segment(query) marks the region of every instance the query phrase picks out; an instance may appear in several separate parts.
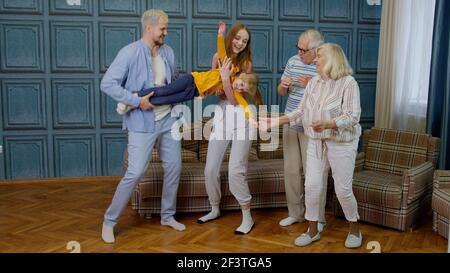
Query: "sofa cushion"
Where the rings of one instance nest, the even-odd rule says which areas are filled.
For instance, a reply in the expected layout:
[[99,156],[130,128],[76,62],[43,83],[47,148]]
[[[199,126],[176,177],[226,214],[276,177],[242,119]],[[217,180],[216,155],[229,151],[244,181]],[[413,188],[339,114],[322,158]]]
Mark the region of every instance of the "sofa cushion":
[[258,153],[258,157],[261,159],[283,159],[284,157],[283,148],[283,144],[282,139],[278,139],[280,141],[271,143],[272,142],[262,142],[262,140],[259,144]]
[[369,170],[362,170],[364,171],[355,172],[353,178],[353,190],[356,200],[359,202],[382,206],[390,208],[400,208],[402,201],[402,176],[399,176],[388,173]]
[[198,153],[199,145],[198,137],[201,136],[201,124],[192,124],[188,127],[183,126],[181,131],[182,135],[181,144],[184,149],[192,151]]
[[283,126],[280,126],[277,131],[272,129],[270,133],[259,132],[260,134],[258,140],[258,157],[261,159],[283,159],[283,140],[282,136],[283,130]]
[[370,131],[370,135],[367,146],[365,163],[364,168],[368,170],[380,171],[398,175],[402,175],[404,170],[414,167],[426,162],[427,158],[427,152],[429,135],[411,132],[397,131],[385,129],[372,128]]
[[[199,152],[199,158],[200,162],[206,162],[207,152],[208,148],[207,145],[202,145]],[[248,159],[249,163],[251,161],[256,161],[258,160],[257,151],[255,147],[251,147],[250,150]],[[224,162],[228,162],[229,160],[231,149],[231,144],[227,149],[227,150],[224,156]]]
[[436,187],[433,191],[432,204],[432,210],[446,218],[450,218],[450,188],[436,189]]

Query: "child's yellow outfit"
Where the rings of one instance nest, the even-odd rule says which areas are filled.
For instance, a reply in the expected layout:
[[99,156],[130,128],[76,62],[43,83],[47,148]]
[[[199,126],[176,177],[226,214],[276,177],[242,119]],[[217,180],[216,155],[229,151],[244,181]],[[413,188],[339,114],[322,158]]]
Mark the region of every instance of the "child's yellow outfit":
[[[214,69],[204,72],[191,72],[192,75],[199,94],[200,96],[215,94],[223,89],[223,85],[219,69]],[[240,92],[233,90],[234,95],[236,100],[241,108],[245,111],[246,119],[250,118],[251,113],[248,107],[249,105],[245,98],[244,98]],[[219,57],[222,65],[226,56],[225,39],[223,35],[218,35],[217,41],[217,45]],[[233,82],[236,75],[239,71],[239,70],[236,66],[232,72],[231,78],[231,82]]]
[[[202,95],[200,96],[215,94],[223,89],[223,85],[219,69],[215,69],[204,72],[193,72],[190,74],[183,75],[169,84],[164,86],[153,87],[142,90],[137,93],[140,98],[151,93],[153,93],[149,100],[154,105],[161,105],[179,103],[185,101],[192,100],[195,96]],[[241,93],[233,89],[233,94],[238,104],[244,111],[247,119],[251,118],[251,113],[248,103]],[[223,63],[226,55],[225,44],[223,35],[218,35],[218,51],[221,62]],[[238,67],[234,69],[231,74],[231,83],[233,81],[239,71]]]

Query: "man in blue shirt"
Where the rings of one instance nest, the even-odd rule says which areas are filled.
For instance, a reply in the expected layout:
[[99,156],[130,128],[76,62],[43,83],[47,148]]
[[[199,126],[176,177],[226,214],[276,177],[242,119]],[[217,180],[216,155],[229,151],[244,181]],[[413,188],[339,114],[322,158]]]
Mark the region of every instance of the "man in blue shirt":
[[128,130],[128,168],[117,188],[111,204],[105,213],[102,232],[102,239],[107,243],[115,242],[114,233],[114,228],[123,210],[129,201],[130,197],[147,166],[155,144],[163,163],[164,173],[161,207],[161,224],[170,226],[179,231],[185,230],[185,226],[174,219],[176,208],[176,200],[181,170],[181,142],[173,138],[171,134],[171,128],[177,118],[171,116],[171,105],[153,106],[149,101],[150,94],[141,98],[132,94],[134,92],[157,85],[163,85],[168,84],[177,77],[174,54],[172,48],[164,44],[164,39],[167,34],[168,22],[168,16],[164,11],[155,9],[145,11],[141,19],[143,32],[141,39],[122,48],[105,74],[101,82],[101,90],[118,102],[136,107],[123,116],[123,129]]

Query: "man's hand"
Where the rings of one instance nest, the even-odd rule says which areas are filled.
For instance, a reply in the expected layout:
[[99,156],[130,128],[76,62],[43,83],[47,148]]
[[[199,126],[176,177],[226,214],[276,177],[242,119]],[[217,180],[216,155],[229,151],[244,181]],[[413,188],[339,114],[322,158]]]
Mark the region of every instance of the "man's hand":
[[218,35],[224,35],[225,33],[226,28],[226,24],[222,21],[220,21],[219,24]]
[[154,108],[154,105],[151,104],[149,100],[154,94],[154,92],[151,92],[151,93],[141,98],[139,106],[143,111],[149,110]]

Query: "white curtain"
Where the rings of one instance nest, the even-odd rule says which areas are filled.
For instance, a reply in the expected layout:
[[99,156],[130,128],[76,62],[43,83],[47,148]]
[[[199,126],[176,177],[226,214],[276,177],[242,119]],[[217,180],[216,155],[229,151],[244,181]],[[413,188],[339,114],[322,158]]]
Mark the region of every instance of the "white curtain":
[[375,119],[375,126],[380,127],[421,132],[425,132],[427,103],[431,60],[435,4],[435,0],[383,0],[378,69],[376,96]]

